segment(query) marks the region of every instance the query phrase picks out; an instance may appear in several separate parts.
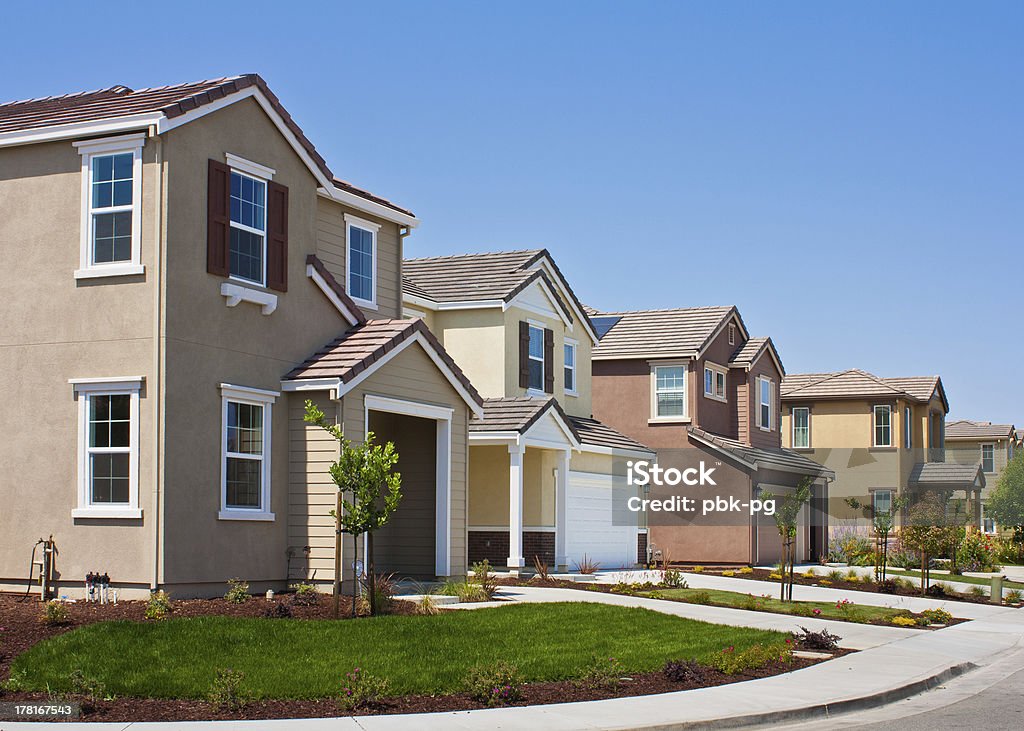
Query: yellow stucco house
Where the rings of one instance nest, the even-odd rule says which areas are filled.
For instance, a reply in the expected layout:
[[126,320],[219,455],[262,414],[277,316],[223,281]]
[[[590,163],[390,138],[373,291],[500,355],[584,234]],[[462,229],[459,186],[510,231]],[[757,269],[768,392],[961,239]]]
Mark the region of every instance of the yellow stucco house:
[[948,423],[946,430],[946,457],[948,461],[970,465],[980,462],[986,479],[986,486],[982,493],[982,511],[981,526],[983,531],[990,534],[997,534],[998,528],[993,518],[987,516],[985,508],[990,493],[996,487],[1003,471],[1019,449],[1018,442],[1018,432],[1012,424],[995,424],[984,421],[957,420]]

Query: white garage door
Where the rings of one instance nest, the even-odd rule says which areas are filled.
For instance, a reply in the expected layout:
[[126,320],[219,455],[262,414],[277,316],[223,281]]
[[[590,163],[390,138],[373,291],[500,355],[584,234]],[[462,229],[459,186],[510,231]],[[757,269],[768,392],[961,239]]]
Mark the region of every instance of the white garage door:
[[613,497],[611,476],[584,472],[571,472],[567,491],[567,524],[566,539],[570,570],[586,555],[590,560],[597,561],[602,569],[631,568],[636,564],[638,530],[636,526],[617,526],[612,524],[612,503]]

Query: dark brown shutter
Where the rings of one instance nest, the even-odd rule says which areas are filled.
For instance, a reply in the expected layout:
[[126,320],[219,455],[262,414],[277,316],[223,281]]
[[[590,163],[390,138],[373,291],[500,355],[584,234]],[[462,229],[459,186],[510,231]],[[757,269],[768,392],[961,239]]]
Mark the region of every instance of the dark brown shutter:
[[229,273],[230,197],[230,170],[228,166],[210,158],[208,165],[208,236],[207,269],[209,273],[226,277]]
[[267,287],[282,292],[287,291],[288,219],[288,210],[289,192],[287,187],[270,181],[267,190],[268,195],[267,242]]
[[522,320],[519,324],[519,384],[521,388],[529,388],[529,323]]
[[544,391],[549,394],[554,392],[554,335],[552,329],[544,329]]

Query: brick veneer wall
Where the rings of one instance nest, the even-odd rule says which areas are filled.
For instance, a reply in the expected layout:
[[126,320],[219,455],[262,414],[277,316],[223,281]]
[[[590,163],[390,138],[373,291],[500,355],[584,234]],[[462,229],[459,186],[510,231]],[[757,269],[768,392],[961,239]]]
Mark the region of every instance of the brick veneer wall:
[[647,563],[648,559],[647,555],[648,537],[646,533],[638,533],[637,552],[637,563],[643,565]]
[[[482,531],[470,530],[468,536],[468,559],[470,564],[487,559],[492,566],[501,568],[506,566],[509,553],[509,533],[505,531]],[[534,556],[538,556],[552,567],[555,561],[555,533],[548,531],[523,531],[523,548],[526,567],[532,567]]]

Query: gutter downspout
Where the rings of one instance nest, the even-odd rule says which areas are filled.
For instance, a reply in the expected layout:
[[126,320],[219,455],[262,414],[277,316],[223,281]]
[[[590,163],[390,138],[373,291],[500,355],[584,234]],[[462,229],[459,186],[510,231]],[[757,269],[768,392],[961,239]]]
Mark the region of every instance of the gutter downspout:
[[157,171],[155,196],[154,233],[154,285],[153,330],[154,334],[153,373],[152,383],[146,386],[152,400],[154,417],[152,446],[153,454],[153,570],[150,586],[151,592],[156,592],[163,583],[162,578],[161,532],[163,507],[162,502],[162,441],[164,412],[163,405],[164,389],[163,376],[164,354],[163,292],[165,264],[164,259],[164,201],[166,168],[164,163],[162,138],[156,134],[156,128],[152,125],[148,130],[155,144],[155,160]]
[[399,294],[399,308],[398,319],[405,319],[405,307],[404,296],[402,295],[403,287],[403,271],[402,271],[404,259],[404,239],[410,235],[412,231],[411,226],[399,226],[398,241],[399,246],[398,259],[399,262],[397,280],[397,291]]

